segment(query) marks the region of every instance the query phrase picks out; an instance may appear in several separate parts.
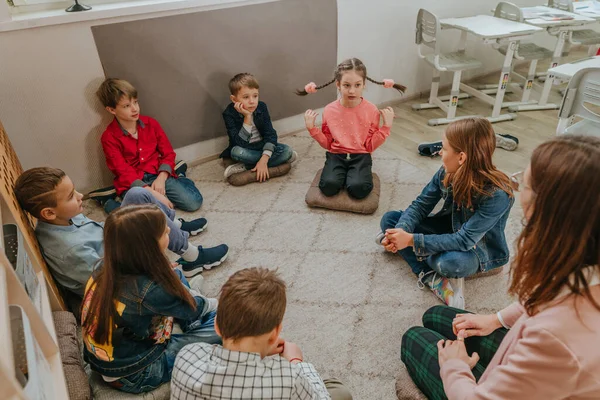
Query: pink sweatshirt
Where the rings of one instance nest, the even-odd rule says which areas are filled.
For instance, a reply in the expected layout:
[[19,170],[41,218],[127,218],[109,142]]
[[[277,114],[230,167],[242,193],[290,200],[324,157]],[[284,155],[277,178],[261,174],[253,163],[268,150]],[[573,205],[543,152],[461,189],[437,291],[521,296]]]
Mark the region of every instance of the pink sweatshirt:
[[322,128],[315,127],[309,130],[310,135],[326,150],[332,153],[342,154],[347,153],[355,154],[364,153],[371,153],[383,143],[390,133],[390,127],[384,126],[379,127],[380,119],[380,113],[376,106],[363,98],[361,103],[356,107],[348,108],[341,105],[340,100],[336,100],[326,106],[323,113]]
[[[448,400],[481,400],[522,399],[531,400],[566,399],[579,400],[600,399],[600,313],[590,301],[580,296],[568,295],[557,300],[533,316],[529,316],[521,305],[515,303],[500,312],[505,324],[511,327],[478,383],[466,363],[457,359],[446,362],[440,372]],[[591,293],[596,302],[600,302],[600,285],[590,286]]]

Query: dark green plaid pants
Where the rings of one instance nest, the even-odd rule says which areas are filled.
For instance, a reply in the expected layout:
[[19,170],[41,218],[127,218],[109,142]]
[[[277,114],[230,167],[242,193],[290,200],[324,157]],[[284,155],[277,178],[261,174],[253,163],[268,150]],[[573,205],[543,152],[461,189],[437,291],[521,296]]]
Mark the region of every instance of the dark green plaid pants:
[[[438,340],[456,340],[452,327],[452,322],[456,314],[463,314],[469,312],[445,306],[434,306],[423,314],[423,327],[412,327],[403,335],[401,349],[401,358],[414,382],[429,400],[447,400],[440,374],[437,344]],[[507,329],[501,328],[484,337],[470,337],[465,340],[465,346],[470,356],[474,351],[479,354],[480,360],[472,371],[478,381],[485,369],[490,362],[507,332]]]

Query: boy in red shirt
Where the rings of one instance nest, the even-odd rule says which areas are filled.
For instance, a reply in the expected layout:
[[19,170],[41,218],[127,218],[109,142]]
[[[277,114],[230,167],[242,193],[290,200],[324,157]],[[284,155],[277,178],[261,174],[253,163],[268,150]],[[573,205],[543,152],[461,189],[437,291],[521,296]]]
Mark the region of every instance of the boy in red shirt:
[[192,180],[175,174],[175,153],[165,133],[159,123],[151,117],[141,116],[137,90],[127,81],[108,77],[101,85],[97,92],[98,97],[108,112],[115,116],[102,135],[101,141],[108,168],[114,173],[114,184],[117,194],[123,196],[131,187],[146,187],[161,202],[169,207],[191,212],[198,210],[202,204],[203,198]]

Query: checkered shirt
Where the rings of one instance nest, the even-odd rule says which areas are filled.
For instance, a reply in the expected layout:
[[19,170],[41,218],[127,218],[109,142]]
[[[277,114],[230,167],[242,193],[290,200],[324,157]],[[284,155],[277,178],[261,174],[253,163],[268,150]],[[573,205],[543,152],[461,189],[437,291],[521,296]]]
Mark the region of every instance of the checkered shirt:
[[320,376],[311,364],[304,362],[292,364],[282,357],[276,356],[262,359],[258,353],[247,353],[228,350],[219,345],[212,345],[204,343],[195,343],[184,347],[177,356],[172,374],[171,387],[171,400],[230,399],[242,400],[261,399],[266,400],[313,399],[318,400],[331,398]]

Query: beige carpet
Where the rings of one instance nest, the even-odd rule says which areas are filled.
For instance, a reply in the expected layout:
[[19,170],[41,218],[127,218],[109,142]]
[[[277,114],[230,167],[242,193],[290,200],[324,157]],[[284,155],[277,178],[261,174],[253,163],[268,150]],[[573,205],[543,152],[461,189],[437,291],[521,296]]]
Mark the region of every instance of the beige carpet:
[[[378,211],[370,216],[307,208],[303,198],[317,170],[323,166],[325,153],[306,133],[281,138],[281,142],[291,145],[300,156],[288,175],[262,184],[256,183],[241,187],[232,187],[223,181],[223,168],[219,159],[190,169],[187,175],[196,182],[205,199],[202,208],[196,213],[178,213],[181,217],[204,216],[209,220],[209,226],[206,232],[194,238],[193,242],[207,247],[227,242],[231,249],[229,259],[220,267],[204,273],[206,295],[215,296],[229,275],[242,268],[256,266],[278,268],[288,285],[288,306],[284,322],[283,337],[300,345],[307,361],[313,363],[324,378],[335,377],[343,381],[351,390],[355,399],[396,399],[395,381],[402,388],[410,389],[413,385],[400,359],[401,336],[410,326],[419,325],[424,311],[439,303],[431,292],[418,290],[415,277],[400,256],[387,254],[372,240],[379,230],[380,217],[390,209],[406,209],[441,164],[440,159],[426,160],[419,168],[384,150],[375,151],[373,170],[382,178],[381,199]],[[466,282],[467,309],[477,312],[493,312],[511,303],[506,291],[507,278],[502,275]],[[511,244],[520,230],[521,211],[516,203],[507,228],[507,238]],[[90,218],[104,219],[98,208],[88,203],[87,208]]]

